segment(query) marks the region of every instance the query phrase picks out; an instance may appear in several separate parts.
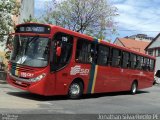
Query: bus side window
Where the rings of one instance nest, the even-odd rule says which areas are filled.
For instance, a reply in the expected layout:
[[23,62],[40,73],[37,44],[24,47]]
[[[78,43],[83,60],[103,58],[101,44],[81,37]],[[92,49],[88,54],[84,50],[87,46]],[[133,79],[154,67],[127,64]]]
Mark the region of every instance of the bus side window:
[[130,67],[131,69],[135,69],[136,67],[136,62],[137,64],[136,59],[136,55],[131,53],[130,56]]
[[150,59],[148,57],[147,64],[147,68],[149,72],[150,70]]
[[136,68],[140,70],[142,69],[143,59],[143,57],[139,56],[137,56],[137,59]]
[[150,65],[149,67],[150,62],[148,58],[144,58],[143,68],[145,71],[149,71],[150,69]]
[[97,60],[97,64],[100,65],[107,65],[108,64],[109,54],[109,49],[110,51],[109,47],[101,45],[98,45],[98,49]]
[[77,44],[76,56],[76,60],[77,62],[88,63],[92,63],[94,60],[94,51],[95,50],[94,46],[95,48],[94,44],[93,44],[90,42],[86,40],[82,39],[78,39]]
[[154,71],[155,64],[155,60],[151,59],[150,60],[150,71]]
[[140,61],[141,68],[139,69],[144,70],[144,57],[141,57],[141,63]]
[[129,53],[127,52],[123,52],[122,67],[124,68],[128,68],[129,66]]
[[113,47],[112,52],[111,58],[112,62],[111,65],[115,67],[120,67],[121,63],[121,51],[117,49],[114,49]]

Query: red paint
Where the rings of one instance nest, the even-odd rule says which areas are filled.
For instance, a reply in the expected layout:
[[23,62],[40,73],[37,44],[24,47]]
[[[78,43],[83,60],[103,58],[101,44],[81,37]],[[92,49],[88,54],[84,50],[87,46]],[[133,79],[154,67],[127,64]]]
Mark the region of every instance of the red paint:
[[[24,82],[18,83],[16,79],[12,78],[8,73],[7,79],[8,83],[18,88],[28,91],[32,93],[48,96],[55,95],[65,95],[68,93],[68,89],[73,80],[77,78],[81,78],[83,80],[84,84],[84,94],[87,93],[87,89],[89,81],[90,76],[89,75],[70,75],[71,67],[78,65],[86,69],[91,69],[91,64],[86,64],[76,63],[75,58],[77,37],[88,39],[89,41],[93,41],[92,37],[75,32],[56,26],[52,25],[47,25],[51,27],[51,33],[49,34],[39,34],[41,36],[52,38],[56,32],[62,32],[75,36],[74,39],[72,56],[69,64],[67,65],[62,69],[57,72],[50,72],[50,65],[49,63],[47,67],[41,68],[37,68],[26,66],[21,66],[19,70],[19,74],[20,73],[24,70],[21,68],[31,69],[30,73],[34,74],[33,78],[34,77],[36,77],[43,73],[46,73],[46,76],[39,81],[34,83]],[[130,90],[133,80],[138,80],[138,85],[139,89],[150,87],[153,85],[153,80],[154,72],[150,72],[144,71],[141,75],[139,74],[143,71],[139,70],[125,69],[108,66],[98,66],[97,76],[95,86],[94,92],[97,93],[105,92],[122,91],[126,91]],[[154,59],[156,58],[147,55],[130,50],[123,47],[121,47],[111,44],[107,42],[101,41],[102,44],[112,47],[127,51],[132,52],[136,54],[148,57]],[[38,34],[25,33],[15,33],[17,34],[33,36]],[[10,61],[8,69],[11,70],[11,65],[12,63]],[[27,24],[31,24],[33,23],[29,23]],[[31,78],[33,77],[28,77]]]

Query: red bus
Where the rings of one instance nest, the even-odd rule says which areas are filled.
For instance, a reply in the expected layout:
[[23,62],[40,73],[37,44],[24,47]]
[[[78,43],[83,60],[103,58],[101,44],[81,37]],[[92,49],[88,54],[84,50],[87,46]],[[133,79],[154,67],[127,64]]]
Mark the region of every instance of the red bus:
[[48,24],[30,23],[23,24],[17,25],[14,35],[13,44],[13,48],[11,56],[9,63],[9,67],[7,79],[8,83],[18,88],[37,94],[46,96],[59,95],[67,95],[71,98],[79,98],[83,94],[87,94],[107,92],[124,91],[129,91],[134,95],[138,89],[147,88],[152,86],[154,81],[154,70],[155,58],[144,54],[121,47],[115,45],[104,41],[95,39],[92,37],[69,30],[56,26]]

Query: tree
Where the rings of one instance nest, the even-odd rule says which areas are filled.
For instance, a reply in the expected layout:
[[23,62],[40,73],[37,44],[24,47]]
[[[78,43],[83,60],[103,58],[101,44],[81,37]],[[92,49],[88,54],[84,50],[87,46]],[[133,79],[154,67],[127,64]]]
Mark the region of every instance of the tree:
[[88,34],[95,37],[103,39],[107,33],[108,30],[111,31],[115,29],[115,24],[113,20],[113,17],[117,15],[117,8],[116,8],[108,3],[108,0],[64,0],[61,2],[55,2],[55,0],[53,0],[52,3],[53,3],[52,6],[48,7],[44,21],[48,23],[52,23],[63,27],[77,32],[84,33]]
[[[13,15],[18,15],[19,13],[20,4],[15,1],[17,0],[0,0],[0,46],[2,46],[6,47],[5,51],[7,51],[5,55],[6,56],[4,57],[8,59],[9,57],[9,53],[12,51],[8,50],[8,48],[4,45],[7,45],[7,38],[8,34],[12,32],[14,29],[14,24],[12,18]],[[10,41],[9,41],[10,43],[12,42]]]
[[2,42],[6,40],[6,36],[4,36],[8,34],[13,30],[13,26],[14,26],[11,16],[12,18],[12,15],[18,15],[19,11],[19,7],[18,2],[17,4],[15,0],[0,0],[0,41]]
[[39,21],[35,18],[34,18],[30,15],[28,19],[24,19],[24,21],[23,19],[24,23],[31,22],[37,22]]

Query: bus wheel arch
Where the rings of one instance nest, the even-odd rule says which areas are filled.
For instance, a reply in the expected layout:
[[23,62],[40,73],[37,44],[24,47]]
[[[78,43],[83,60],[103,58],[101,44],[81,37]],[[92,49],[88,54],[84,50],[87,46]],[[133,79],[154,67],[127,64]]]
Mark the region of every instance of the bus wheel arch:
[[138,89],[138,80],[134,80],[131,85],[131,89],[130,90],[131,94],[134,94],[132,95],[136,94],[136,93]]
[[75,78],[71,83],[69,86],[68,91],[68,97],[72,99],[77,99],[81,97],[83,93],[84,89],[84,83],[82,79],[80,78]]

